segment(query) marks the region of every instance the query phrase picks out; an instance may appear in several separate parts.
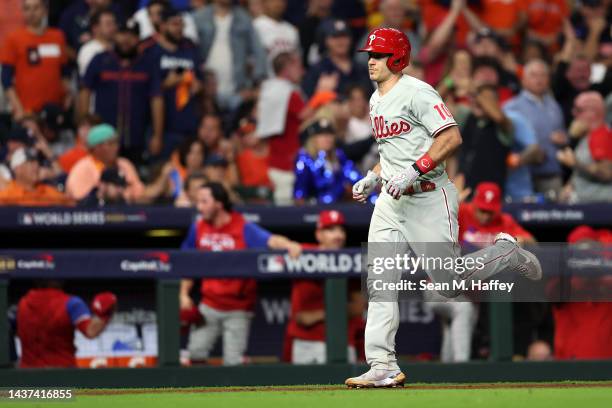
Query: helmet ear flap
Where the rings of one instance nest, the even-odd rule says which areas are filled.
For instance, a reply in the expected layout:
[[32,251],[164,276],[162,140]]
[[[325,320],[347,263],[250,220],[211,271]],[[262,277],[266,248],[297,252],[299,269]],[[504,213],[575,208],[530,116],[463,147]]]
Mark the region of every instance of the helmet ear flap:
[[387,61],[387,65],[390,70],[395,73],[402,71],[408,64],[406,60],[406,53],[403,51],[401,51],[396,53],[389,57]]

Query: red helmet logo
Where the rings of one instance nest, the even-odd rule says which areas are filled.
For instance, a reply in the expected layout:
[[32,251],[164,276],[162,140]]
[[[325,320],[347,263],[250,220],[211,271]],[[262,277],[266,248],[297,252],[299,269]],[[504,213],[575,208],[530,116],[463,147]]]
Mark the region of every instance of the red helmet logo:
[[372,52],[390,55],[387,61],[387,65],[390,70],[395,73],[400,72],[409,64],[411,49],[411,45],[406,34],[398,30],[390,28],[379,28],[372,31],[368,36],[367,44],[363,48],[358,51],[363,52]]

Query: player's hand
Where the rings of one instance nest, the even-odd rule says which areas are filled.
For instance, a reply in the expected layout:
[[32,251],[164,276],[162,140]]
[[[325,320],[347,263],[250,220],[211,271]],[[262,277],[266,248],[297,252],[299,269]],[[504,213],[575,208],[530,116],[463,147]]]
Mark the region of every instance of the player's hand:
[[366,176],[353,185],[352,191],[353,195],[353,199],[359,202],[364,203],[366,202],[367,198],[374,190],[379,184],[381,179],[374,171],[370,170]]
[[287,251],[290,257],[294,259],[298,259],[302,252],[302,247],[298,242],[292,241],[288,243],[287,247]]
[[386,191],[395,199],[399,199],[414,182],[415,182],[419,175],[413,166],[409,166],[409,167],[400,172],[393,177],[386,185]]
[[107,292],[98,293],[94,298],[91,305],[92,312],[97,316],[101,318],[106,319],[110,317],[114,312],[116,307],[117,301],[116,295],[111,292]]

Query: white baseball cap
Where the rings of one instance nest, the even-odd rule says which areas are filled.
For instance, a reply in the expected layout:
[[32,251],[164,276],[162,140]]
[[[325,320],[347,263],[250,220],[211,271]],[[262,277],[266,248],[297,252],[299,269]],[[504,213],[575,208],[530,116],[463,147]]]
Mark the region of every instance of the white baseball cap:
[[15,170],[14,169],[28,161],[35,161],[37,157],[28,150],[24,148],[19,148],[12,154],[10,162],[10,166],[11,170]]

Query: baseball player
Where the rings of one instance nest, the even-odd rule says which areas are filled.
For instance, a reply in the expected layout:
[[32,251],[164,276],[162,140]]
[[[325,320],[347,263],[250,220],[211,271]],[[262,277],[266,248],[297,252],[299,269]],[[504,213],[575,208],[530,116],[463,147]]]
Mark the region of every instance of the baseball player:
[[[325,325],[325,308],[324,281],[312,279],[296,279],[292,282],[291,301],[291,314],[286,333],[286,341],[291,343],[291,356],[290,361],[294,364],[324,364],[326,360]],[[302,244],[304,249],[333,251],[342,249],[346,243],[345,217],[341,212],[334,210],[324,210],[320,212],[315,233],[317,244]],[[348,361],[355,364],[357,358],[356,344],[361,336],[362,339],[364,322],[362,317],[365,306],[361,292],[358,288],[357,291],[350,291],[350,299],[348,327],[349,334]]]
[[[458,258],[458,193],[445,171],[445,159],[458,148],[462,141],[456,122],[437,92],[427,83],[401,73],[409,64],[411,46],[405,34],[395,29],[382,28],[371,31],[361,52],[368,52],[369,77],[379,86],[370,99],[370,117],[374,135],[379,148],[380,162],[353,186],[353,198],[361,203],[382,182],[383,188],[372,215],[368,238],[368,243],[389,243],[395,254],[407,253],[411,248],[414,253],[426,257],[447,257]],[[350,387],[395,387],[404,385],[405,377],[397,363],[395,348],[395,336],[399,323],[399,307],[397,303],[397,291],[390,299],[388,291],[374,290],[374,277],[368,274],[369,303],[365,335],[365,356],[371,369],[361,376],[347,379],[345,383]],[[536,257],[518,246],[516,241],[510,234],[500,233],[493,244],[463,258],[472,258],[472,265],[483,260],[479,267],[461,272],[442,268],[441,263],[432,262],[437,268],[425,269],[432,282],[441,284],[459,281],[483,280],[508,268],[532,280],[541,279],[541,267]],[[400,281],[401,270],[385,271],[387,280]],[[459,290],[439,290],[444,297],[457,297]],[[372,264],[371,253],[368,253],[368,269]]]
[[21,358],[19,364],[21,368],[66,367],[76,367],[77,363],[75,358],[76,350],[74,343],[75,329],[79,330],[87,339],[93,339],[102,333],[107,326],[115,311],[117,300],[116,296],[110,292],[103,292],[96,295],[93,300],[90,309],[80,297],[68,294],[63,290],[60,281],[40,281],[36,287],[30,290],[19,301],[17,311],[17,334],[21,342]]
[[[223,340],[223,365],[238,365],[243,363],[248,341],[250,326],[256,301],[256,279],[218,278],[202,279],[199,310],[203,318],[203,325],[191,329],[188,347],[192,361],[206,361],[220,336]],[[227,191],[222,184],[210,182],[199,188],[196,198],[196,206],[201,216],[191,225],[188,235],[182,245],[182,249],[196,249],[204,251],[223,251],[242,250],[248,248],[265,248],[288,251],[290,256],[297,258],[301,252],[301,245],[281,235],[272,234],[253,223],[247,222],[242,215],[234,210]],[[193,315],[194,302],[189,295],[194,283],[190,278],[181,281],[180,295],[181,315],[185,320],[198,321]]]

